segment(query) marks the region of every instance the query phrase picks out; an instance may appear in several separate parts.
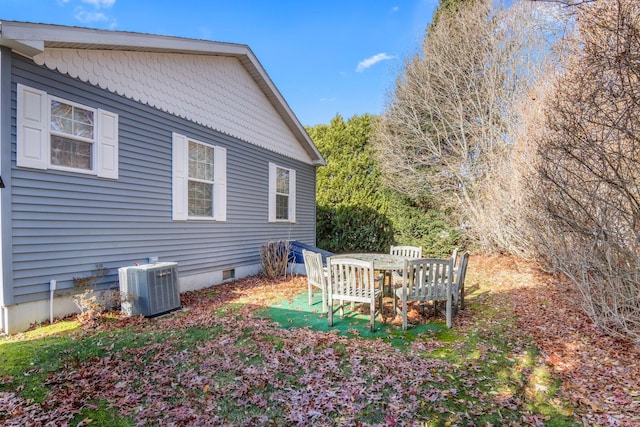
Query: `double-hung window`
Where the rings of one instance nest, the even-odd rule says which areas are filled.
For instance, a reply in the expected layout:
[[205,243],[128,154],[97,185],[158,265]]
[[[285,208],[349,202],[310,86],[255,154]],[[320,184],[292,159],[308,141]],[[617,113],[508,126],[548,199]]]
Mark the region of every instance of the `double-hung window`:
[[87,106],[47,94],[48,93],[18,83],[17,88],[17,166],[41,169],[55,169],[94,175],[105,178],[118,179],[118,116],[111,112]]
[[173,133],[173,220],[180,220],[194,219],[224,221],[226,220],[226,149],[201,142],[176,133]]
[[285,168],[269,162],[269,222],[295,222],[296,202],[295,196],[296,184],[296,171],[293,169]]
[[96,110],[67,102],[61,99],[50,97],[50,104],[51,111],[50,120],[50,161],[52,167],[58,167],[91,171],[94,163],[95,127]]

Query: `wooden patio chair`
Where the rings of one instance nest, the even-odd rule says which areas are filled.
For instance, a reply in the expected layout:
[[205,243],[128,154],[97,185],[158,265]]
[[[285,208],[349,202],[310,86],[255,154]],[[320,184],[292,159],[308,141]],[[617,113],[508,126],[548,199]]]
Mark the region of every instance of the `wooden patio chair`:
[[[351,303],[353,311],[355,303],[362,303],[369,304],[370,312],[370,331],[375,332],[376,303],[377,299],[381,313],[382,305],[382,288],[380,280],[374,277],[374,267],[372,262],[346,258],[327,258],[328,280],[328,325],[333,327],[333,316],[336,311],[340,310],[340,317],[344,317],[344,307],[347,302]],[[339,303],[336,308],[335,303]]]
[[434,305],[434,315],[436,312],[436,304],[440,301],[446,301],[446,324],[449,329],[452,325],[452,286],[453,264],[452,258],[445,259],[425,258],[426,259],[405,260],[404,265],[404,272],[402,280],[402,287],[395,290],[394,295],[394,310],[397,310],[397,301],[399,298],[402,304],[401,310],[403,331],[407,329],[407,305],[408,301],[417,301],[421,303],[429,301],[433,301]]
[[464,300],[465,292],[464,285],[467,267],[470,254],[469,254],[468,250],[461,255],[459,264],[454,270],[454,277],[452,285],[452,290],[454,297],[454,304],[455,310],[457,313],[458,305],[459,303],[459,309],[464,310]]
[[313,305],[312,300],[314,288],[320,289],[322,293],[322,312],[327,313],[327,270],[323,267],[322,258],[322,254],[304,249],[302,251],[305,267],[307,273],[308,291],[308,300],[309,306]]
[[[422,258],[422,247],[412,246],[390,246],[390,255],[397,255],[410,258]],[[393,292],[395,285],[401,282],[402,278],[401,275],[402,271],[392,271],[390,274],[390,292]]]

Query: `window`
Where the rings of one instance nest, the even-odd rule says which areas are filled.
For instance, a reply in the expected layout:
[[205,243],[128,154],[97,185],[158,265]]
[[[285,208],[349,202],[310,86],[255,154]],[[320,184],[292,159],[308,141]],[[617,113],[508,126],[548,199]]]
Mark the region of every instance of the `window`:
[[189,156],[188,175],[188,215],[194,217],[213,217],[213,200],[214,178],[214,148],[194,141],[188,141]]
[[295,222],[295,189],[296,185],[295,180],[296,175],[295,170],[282,167],[269,162],[269,222]]
[[50,113],[50,135],[51,165],[88,170],[92,170],[93,166],[94,134],[94,124],[95,110],[67,103],[59,99],[51,98]]
[[288,220],[289,216],[289,176],[289,170],[277,167],[276,168],[276,220]]
[[118,179],[118,115],[107,111],[93,108],[48,95],[46,92],[18,84],[17,89],[17,166],[41,169],[57,169],[96,175],[105,178]]
[[173,133],[173,220],[200,219],[222,221],[226,221],[226,149],[201,142],[176,133]]

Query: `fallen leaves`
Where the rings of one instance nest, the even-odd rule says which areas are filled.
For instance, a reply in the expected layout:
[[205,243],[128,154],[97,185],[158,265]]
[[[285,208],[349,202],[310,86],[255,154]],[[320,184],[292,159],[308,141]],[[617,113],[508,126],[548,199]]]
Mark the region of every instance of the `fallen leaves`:
[[605,335],[594,326],[580,306],[580,297],[567,281],[544,273],[534,264],[508,257],[484,257],[476,256],[470,265],[469,270],[494,278],[491,282],[491,289],[505,309],[514,310],[519,319],[518,326],[525,334],[534,337],[545,361],[563,381],[561,392],[575,407],[576,413],[586,425],[616,426],[635,426],[640,425],[640,348],[632,343]]
[[[445,347],[462,348],[464,342],[445,343],[428,334],[415,338],[402,352],[383,341],[340,337],[336,332],[319,332],[304,328],[283,329],[266,318],[254,316],[254,311],[305,290],[307,281],[302,277],[275,280],[253,277],[181,295],[183,311],[153,319],[123,317],[98,324],[77,341],[100,334],[94,341],[99,355],[80,359],[73,349],[59,356],[64,360],[60,369],[46,376],[47,395],[41,404],[22,399],[18,390],[0,393],[0,421],[6,425],[68,425],[75,416],[77,425],[93,425],[93,418],[85,412],[101,406],[140,425],[263,425],[277,423],[291,425],[420,425],[420,417],[429,412],[452,425],[474,425],[474,420],[493,412],[499,418],[502,414],[520,412],[518,421],[508,421],[509,425],[545,425],[545,417],[527,412],[525,400],[549,393],[549,384],[527,363],[531,358],[522,343],[529,337],[534,337],[543,360],[562,381],[561,394],[572,404],[565,412],[589,425],[639,426],[640,354],[638,348],[599,333],[580,310],[578,296],[563,282],[540,272],[535,265],[504,257],[495,258],[475,256],[470,261],[467,288],[474,290],[469,307],[454,318],[456,332],[478,340],[472,353],[454,363],[435,357],[424,357]],[[523,383],[523,390],[500,388],[485,370],[496,364],[499,355],[514,366],[506,382]],[[504,337],[510,347],[504,350],[482,340],[490,335],[492,327],[516,320],[516,327]],[[410,321],[422,324],[434,315],[431,307],[412,306],[409,311]],[[125,343],[118,341],[122,327],[136,332],[134,341]],[[487,307],[494,311],[489,318],[472,307]],[[397,324],[398,318],[386,311],[389,324]],[[3,375],[0,384],[11,385],[14,379]],[[455,407],[465,409],[451,414]]]

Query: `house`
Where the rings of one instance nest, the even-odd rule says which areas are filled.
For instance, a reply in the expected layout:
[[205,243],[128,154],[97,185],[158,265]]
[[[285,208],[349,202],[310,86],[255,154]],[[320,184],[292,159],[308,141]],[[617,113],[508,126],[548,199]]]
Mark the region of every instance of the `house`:
[[8,21],[0,21],[0,173],[4,187],[0,189],[1,329],[8,334],[24,330],[31,324],[70,313],[77,309],[68,296],[74,292],[74,280],[97,276],[97,289],[117,288],[118,268],[157,261],[178,262],[179,291],[191,290],[261,272],[260,247],[269,240],[288,239],[315,244],[315,171],[325,161],[249,47],[244,45],[144,34]]

